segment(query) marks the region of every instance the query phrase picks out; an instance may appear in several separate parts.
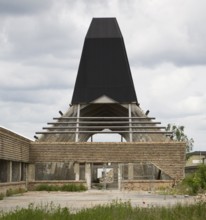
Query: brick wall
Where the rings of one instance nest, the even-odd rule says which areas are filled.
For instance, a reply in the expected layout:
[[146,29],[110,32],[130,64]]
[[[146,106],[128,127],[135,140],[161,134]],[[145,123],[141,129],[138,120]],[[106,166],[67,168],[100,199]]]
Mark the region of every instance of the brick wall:
[[113,162],[122,163],[147,161],[152,163],[163,171],[171,177],[177,180],[184,178],[185,154],[185,143],[179,142],[166,142],[162,143],[152,142],[148,142],[142,143],[138,142],[128,143],[130,142],[114,143],[97,143],[93,142],[72,143],[53,142],[49,143],[41,142],[32,142],[30,149],[30,162],[34,163],[39,162],[66,162],[71,161],[83,163],[101,162]]
[[121,184],[121,189],[129,191],[141,191],[139,190],[148,191],[162,190],[165,189],[170,188],[174,185],[174,181],[172,180],[130,180],[126,181],[122,181]]
[[19,135],[15,133],[1,127],[0,128],[0,159],[4,160],[8,160],[25,162],[29,162],[29,148],[31,140],[30,140]]

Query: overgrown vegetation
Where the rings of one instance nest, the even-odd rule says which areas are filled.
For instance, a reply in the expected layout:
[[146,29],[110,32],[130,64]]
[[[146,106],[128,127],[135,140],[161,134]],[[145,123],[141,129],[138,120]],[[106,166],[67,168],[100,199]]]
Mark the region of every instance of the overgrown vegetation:
[[0,200],[3,200],[5,196],[6,197],[12,196],[17,194],[21,194],[25,192],[26,192],[26,190],[21,188],[17,188],[19,189],[8,189],[4,195],[4,193],[0,193]]
[[77,192],[86,191],[87,189],[85,185],[81,184],[77,185],[78,184],[67,184],[60,186],[56,185],[40,184],[42,185],[38,185],[35,189],[37,191],[60,191]]
[[3,200],[4,196],[4,194],[2,193],[0,193],[0,200]]
[[195,194],[204,192],[206,189],[206,165],[203,164],[199,166],[196,172],[187,176],[186,177],[183,181],[183,184],[187,186],[191,193],[191,194]]
[[72,213],[66,208],[54,207],[54,205],[48,205],[44,207],[36,207],[31,204],[27,209],[23,208],[9,213],[0,213],[0,219],[9,220],[14,220],[19,219],[24,220],[43,220],[41,219],[48,220],[56,219],[67,220],[65,219],[74,220],[85,220],[89,219],[104,220],[123,220],[128,219],[133,220],[137,219],[152,220],[186,220],[191,219],[206,220],[206,203],[199,203],[188,205],[178,205],[171,207],[157,207],[143,208],[137,207],[133,208],[129,202],[121,203],[123,202],[112,202],[114,203],[102,206],[97,206],[93,208],[87,209],[82,210],[76,213]]
[[22,194],[22,193],[26,192],[26,190],[21,188],[17,188],[19,189],[9,189],[6,191],[6,195],[7,197],[18,194]]
[[174,188],[163,191],[160,191],[160,193],[167,194],[179,194],[196,195],[199,193],[204,193],[206,190],[206,165],[202,164],[201,166],[200,164],[196,172],[191,174],[188,174],[183,181],[176,185]]

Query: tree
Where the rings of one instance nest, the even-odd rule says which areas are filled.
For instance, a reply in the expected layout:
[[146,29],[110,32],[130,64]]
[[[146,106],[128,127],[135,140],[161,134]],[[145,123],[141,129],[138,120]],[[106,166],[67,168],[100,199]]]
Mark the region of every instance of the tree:
[[192,152],[194,142],[193,138],[188,138],[186,134],[184,132],[184,128],[186,127],[182,126],[177,126],[174,124],[168,124],[166,130],[172,132],[171,139],[177,141],[181,141],[186,143],[186,153],[190,152],[191,150]]

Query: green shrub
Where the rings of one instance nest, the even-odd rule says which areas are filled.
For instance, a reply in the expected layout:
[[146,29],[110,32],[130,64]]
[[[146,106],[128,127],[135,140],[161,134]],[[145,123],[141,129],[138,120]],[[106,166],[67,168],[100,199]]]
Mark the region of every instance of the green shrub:
[[86,191],[87,189],[87,187],[85,185],[81,184],[79,186],[79,191]]
[[74,184],[65,184],[62,186],[54,185],[40,184],[42,185],[38,185],[35,189],[35,190],[40,191],[65,191],[72,192],[85,191],[88,189],[82,184],[78,185]]
[[3,200],[4,196],[4,194],[2,193],[0,193],[0,200]]
[[15,189],[10,189],[12,188],[8,189],[6,192],[6,196],[8,197],[16,194],[21,194],[25,192],[26,192],[26,190],[21,188]]
[[88,189],[82,184],[78,185],[74,184],[66,184],[61,187],[61,191],[67,191],[76,192],[81,191],[85,191]]
[[199,181],[200,188],[205,189],[206,189],[206,165],[202,164],[203,165],[200,165],[197,171],[197,174]]
[[63,185],[61,188],[61,191],[72,191],[70,192],[78,191],[77,186],[73,184],[65,184],[67,185]]
[[40,184],[42,185],[38,185],[36,188],[37,191],[59,191],[59,186],[55,185],[54,185]]
[[186,175],[185,179],[181,182],[180,182],[174,187],[166,190],[163,189],[158,193],[163,194],[184,194],[195,195],[198,193],[204,192],[206,189],[206,165],[202,164],[203,165],[200,165],[195,173],[190,174]]
[[12,189],[8,189],[6,192],[6,196],[8,197],[13,195],[14,194]]
[[201,192],[205,190],[206,190],[206,165],[203,164],[199,166],[196,172],[187,176],[186,177],[183,181],[183,183],[187,188],[188,186],[188,190],[191,191],[191,194],[198,194],[196,193]]

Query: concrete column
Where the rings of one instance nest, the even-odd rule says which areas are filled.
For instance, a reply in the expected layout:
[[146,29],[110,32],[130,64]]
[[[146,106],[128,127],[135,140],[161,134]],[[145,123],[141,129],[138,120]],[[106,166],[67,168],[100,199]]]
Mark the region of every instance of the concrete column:
[[23,180],[22,179],[22,174],[23,176],[22,171],[22,165],[23,167],[22,162],[19,162],[19,181]]
[[121,186],[122,176],[122,165],[120,164],[118,164],[118,189],[121,190]]
[[29,178],[28,177],[29,173],[28,166],[29,168],[29,164],[25,164],[25,178],[26,184],[26,188],[28,191],[29,182]]
[[78,142],[79,140],[79,132],[78,134],[79,130],[79,124],[80,110],[80,104],[78,104],[77,107],[77,117],[76,130],[75,138],[75,142]]
[[35,181],[35,164],[29,164],[28,166],[27,175],[28,177],[27,176],[29,183],[31,181]]
[[7,182],[7,178],[8,180],[7,176],[8,162],[6,161],[0,160],[0,168],[1,166],[0,171],[0,182]]
[[12,182],[12,161],[8,161],[7,164],[7,182]]
[[129,180],[133,180],[134,176],[134,174],[133,163],[128,163],[128,178]]
[[80,170],[79,163],[75,163],[74,166],[75,180],[78,181],[79,181],[80,177]]
[[86,163],[85,166],[85,178],[87,185],[88,189],[91,189],[91,164],[90,163]]
[[130,130],[129,137],[129,141],[132,142],[133,140],[132,127],[132,117],[131,104],[128,105],[129,117],[129,132]]

